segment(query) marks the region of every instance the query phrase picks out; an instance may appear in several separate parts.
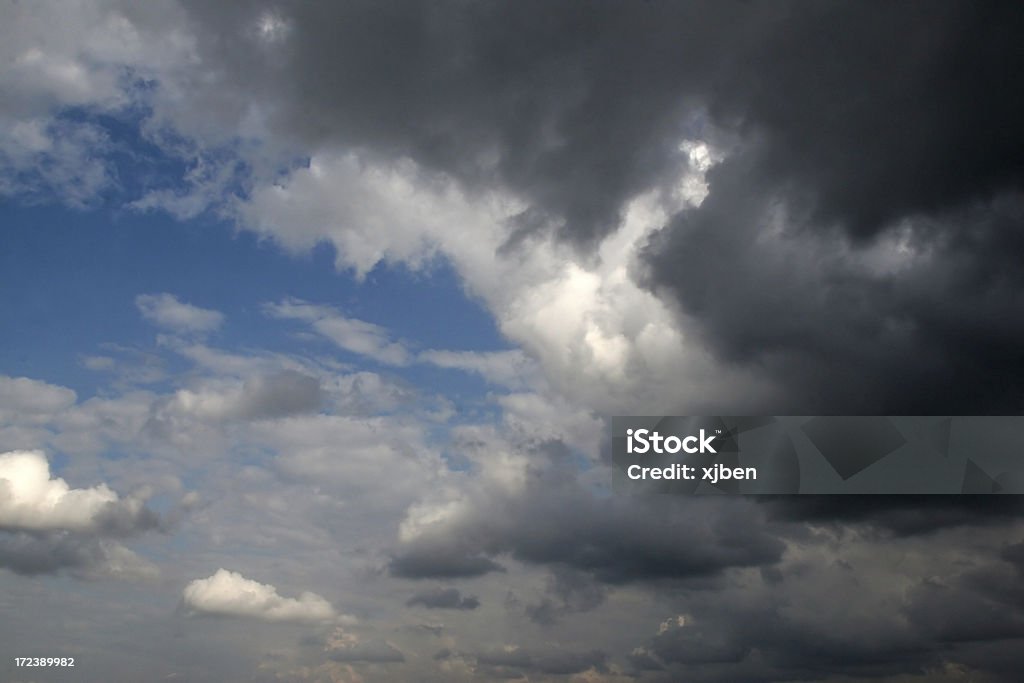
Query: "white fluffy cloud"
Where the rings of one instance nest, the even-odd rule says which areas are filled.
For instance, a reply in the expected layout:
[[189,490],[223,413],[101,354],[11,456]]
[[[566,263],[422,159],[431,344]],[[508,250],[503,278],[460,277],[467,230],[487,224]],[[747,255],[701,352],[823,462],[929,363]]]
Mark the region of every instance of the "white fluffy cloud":
[[134,302],[144,318],[159,327],[175,332],[210,332],[220,327],[224,317],[220,312],[195,306],[181,301],[171,294],[163,293],[151,295],[139,295]]
[[[237,211],[241,226],[269,236],[290,249],[307,249],[326,239],[337,247],[337,265],[363,275],[378,262],[400,262],[416,268],[440,253],[456,267],[470,292],[486,304],[502,332],[539,363],[549,387],[572,401],[600,413],[679,411],[696,415],[728,404],[732,410],[750,409],[772,395],[774,388],[742,369],[717,362],[674,310],[633,279],[639,249],[676,209],[701,203],[706,190],[703,178],[714,155],[702,143],[682,144],[680,159],[689,168],[672,191],[639,195],[627,205],[620,227],[599,245],[595,258],[584,257],[545,233],[529,235],[522,249],[509,247],[515,238],[514,216],[525,208],[516,198],[493,193],[472,196],[460,190],[451,178],[425,172],[410,161],[383,167],[349,154],[316,153],[308,168],[297,169],[273,185],[258,186]],[[406,361],[405,349],[395,348],[381,329],[302,302],[287,302],[272,309],[278,316],[304,319],[341,346],[394,363]],[[507,379],[508,358],[473,359],[427,352],[421,359],[450,367],[495,371]]]
[[247,579],[239,573],[221,569],[208,578],[192,580],[183,590],[183,601],[186,607],[194,613],[238,617],[245,617],[274,622],[322,623],[350,617],[339,617],[329,602],[319,595],[311,592],[304,592],[297,598],[283,598],[274,586]]
[[43,453],[38,451],[13,451],[0,455],[0,526],[10,529],[87,531],[96,529],[101,523],[101,516],[112,512],[120,507],[141,508],[141,503],[132,499],[121,500],[116,493],[103,484],[88,489],[73,489],[61,478],[51,477],[48,461]]
[[460,195],[452,189],[442,198],[423,192],[417,182],[418,168],[410,162],[390,167],[376,167],[365,163],[355,154],[314,156],[307,168],[298,170],[280,184],[268,184],[256,188],[249,201],[238,206],[245,226],[272,238],[287,249],[295,251],[307,250],[326,239],[338,247],[338,268],[352,268],[360,278],[381,261],[422,264],[433,252],[434,233],[446,222],[464,225],[466,217]]
[[56,106],[91,106],[111,109],[127,104],[122,68],[124,64],[131,64],[144,76],[159,68],[167,74],[168,67],[188,59],[193,40],[182,31],[179,11],[172,3],[131,11],[114,3],[62,2],[44,2],[11,5],[5,9],[5,20],[0,30],[0,55],[7,66],[0,75],[0,88],[11,95],[0,104],[0,114],[27,116],[45,114]]

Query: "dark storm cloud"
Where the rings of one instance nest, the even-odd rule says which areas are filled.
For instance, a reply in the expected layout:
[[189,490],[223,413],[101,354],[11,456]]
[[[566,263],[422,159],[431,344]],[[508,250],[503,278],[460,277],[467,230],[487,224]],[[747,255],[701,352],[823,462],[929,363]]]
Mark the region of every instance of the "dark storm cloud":
[[608,656],[598,649],[586,652],[570,652],[558,651],[537,656],[534,661],[534,668],[542,673],[553,675],[570,675],[593,669],[602,672],[607,670],[605,664]]
[[1024,320],[1018,314],[1024,301],[1024,270],[1020,266],[1024,195],[1007,196],[932,216],[915,215],[882,242],[855,243],[839,226],[822,227],[811,222],[809,210],[792,204],[781,189],[767,186],[748,159],[735,156],[710,172],[710,194],[700,208],[679,214],[647,247],[649,284],[699,321],[706,343],[724,358],[761,367],[786,388],[790,397],[772,411],[795,414],[965,414],[1014,412],[1020,405],[1024,363],[1019,350],[1024,339]]
[[1014,567],[1019,575],[1024,579],[1024,542],[1020,542],[1006,547],[1002,553],[1003,559]]
[[[905,610],[909,619],[928,639],[939,642],[963,642],[990,641],[1024,637],[1024,616],[1019,605],[1011,605],[1007,598],[1015,593],[1020,596],[1019,584],[1003,573],[989,569],[952,585],[931,580],[924,580],[908,592],[908,604]],[[988,586],[975,585],[982,577],[991,582]]]
[[999,554],[1000,563],[994,563],[966,573],[961,581],[957,582],[957,588],[976,594],[1016,612],[1015,619],[1019,622],[1024,613],[1024,562],[1021,557],[1024,547],[1024,542],[1005,547]]
[[504,649],[477,653],[475,658],[478,663],[489,666],[502,667],[526,668],[532,665],[532,657],[523,648],[517,648],[508,650]]
[[774,519],[796,522],[868,527],[898,536],[910,536],[935,532],[942,529],[963,526],[992,526],[1001,525],[1024,516],[1024,497],[1012,495],[1004,496],[981,495],[945,496],[884,495],[868,496],[804,496],[766,497],[759,498]]
[[692,665],[739,662],[748,654],[752,646],[734,633],[707,633],[704,629],[678,628],[669,630],[656,636],[650,644],[651,651],[657,655],[660,660],[668,664],[677,663]]
[[[744,501],[689,500],[677,497],[628,498],[599,496],[582,488],[577,482],[551,476],[534,478],[524,494],[511,498],[490,497],[459,522],[400,546],[389,567],[393,574],[413,579],[467,575],[467,570],[488,571],[488,558],[507,553],[523,562],[560,567],[592,576],[602,582],[617,583],[663,578],[691,578],[712,576],[727,568],[773,564],[782,556],[783,543],[770,532],[757,505]],[[562,604],[591,603],[597,596],[565,580],[560,588],[556,580],[555,593]]]
[[[683,138],[711,140],[729,156],[710,176],[710,196],[702,207],[676,215],[646,250],[649,285],[695,318],[718,355],[772,372],[791,388],[790,403],[768,411],[984,411],[1021,406],[1023,324],[1020,252],[1024,251],[1024,91],[1017,82],[1024,69],[1024,7],[1014,2],[655,2],[349,3],[190,3],[190,11],[208,74],[194,84],[205,110],[232,118],[255,104],[281,136],[311,147],[336,145],[385,160],[408,156],[427,168],[448,172],[468,187],[505,187],[529,201],[507,246],[513,250],[527,233],[554,229],[571,241],[587,245],[614,229],[628,198],[662,184],[684,163],[676,147]],[[901,272],[871,274],[853,265],[847,252],[864,249],[900,226],[921,257]],[[259,38],[258,21],[269,14],[280,21],[270,47]],[[767,236],[773,215],[780,221],[784,239]]]
[[478,666],[486,667],[489,672],[499,673],[503,671],[510,675],[525,672],[535,672],[551,675],[570,675],[593,669],[601,672],[606,671],[607,654],[599,650],[575,652],[552,648],[544,651],[532,651],[520,648],[509,650],[498,650],[479,652],[473,656]]
[[641,672],[650,671],[661,671],[665,669],[665,665],[644,648],[636,648],[626,658],[629,665],[634,669]]
[[420,606],[428,608],[441,609],[473,610],[480,606],[480,600],[474,596],[464,596],[457,588],[448,588],[438,587],[433,589],[416,593],[406,602],[406,606]]
[[420,546],[409,551],[398,554],[390,561],[388,567],[392,575],[405,578],[466,578],[478,576],[496,571],[505,571],[504,567],[490,559],[478,554],[461,554],[451,555],[445,547],[430,547]]
[[[938,673],[947,663],[976,669],[977,680],[1016,681],[1011,662],[1018,662],[1024,634],[1024,599],[1020,571],[1014,562],[1020,543],[1008,545],[999,550],[980,542],[968,558],[935,554],[926,575],[906,578],[909,584],[892,602],[878,596],[880,577],[871,576],[883,562],[868,555],[851,562],[837,560],[829,564],[816,561],[788,565],[787,570],[758,588],[729,586],[716,591],[688,591],[678,600],[687,615],[666,620],[656,635],[638,644],[626,661],[639,672],[665,670],[669,680],[752,682],[790,680],[823,680],[826,676],[894,680],[930,672],[923,680],[948,680]],[[818,606],[824,585],[826,594],[836,593]]]
[[[1024,94],[1010,75],[1024,68],[1024,55],[1018,47],[1024,23],[1024,10],[1013,3],[889,3],[882,5],[821,3],[803,5],[737,60],[746,68],[730,70],[711,106],[717,121],[735,119],[741,140],[734,154],[709,175],[710,195],[699,209],[679,213],[647,248],[650,284],[699,320],[709,342],[722,357],[765,366],[791,388],[789,403],[777,409],[792,412],[930,413],[1015,411],[1022,403],[1024,325],[1018,313],[1024,298],[1024,270],[1020,259],[1024,221]],[[869,249],[899,232],[911,254],[906,265],[888,270],[865,267]],[[894,244],[881,247],[892,258]]]
[[790,5],[782,20],[744,52],[716,86],[718,116],[742,119],[740,126],[756,134],[757,177],[771,180],[772,186],[809,203],[814,223],[836,223],[862,238],[882,229],[894,219],[988,199],[1001,190],[1020,189],[1024,180],[1024,93],[1012,81],[1024,64],[1019,44],[1024,18],[1020,5],[1008,2],[887,3],[883,5],[808,2]]
[[[269,109],[281,133],[313,144],[334,143],[364,148],[387,157],[407,155],[426,166],[451,173],[468,184],[500,182],[531,198],[535,215],[562,227],[563,233],[584,241],[614,229],[623,200],[657,182],[662,171],[679,161],[673,145],[693,118],[683,105],[703,88],[707,73],[738,28],[757,22],[762,11],[738,4],[702,3],[467,3],[358,2],[341,4],[265,5],[288,23],[285,42],[267,56],[253,34],[263,7],[254,4],[192,3],[195,24],[207,39],[200,43],[228,89],[271,94]],[[223,94],[218,100],[222,107],[242,107]]]
[[591,611],[601,605],[606,597],[606,588],[585,573],[562,566],[554,566],[551,571],[544,597],[538,602],[525,605],[526,615],[534,622],[543,625],[550,625],[566,614]]
[[708,610],[696,622],[664,629],[637,649],[629,661],[637,669],[651,671],[664,669],[675,678],[683,676],[696,681],[743,682],[793,680],[821,680],[824,673],[872,678],[919,672],[942,661],[935,650],[937,645],[911,629],[902,626],[899,619],[881,614],[872,616],[859,629],[824,618],[819,620],[791,617],[783,604],[731,604],[724,599],[720,612]]
[[[837,221],[860,233],[871,233],[895,217],[961,204],[1022,183],[1024,96],[1012,81],[1024,62],[1017,46],[1024,16],[1017,3],[895,2],[878,5],[829,2],[734,3],[657,1],[645,3],[390,3],[356,2],[339,5],[259,3],[192,3],[192,13],[209,54],[229,86],[270,86],[279,123],[310,142],[334,140],[406,155],[470,179],[481,170],[482,156],[497,157],[499,178],[525,191],[585,235],[599,232],[630,193],[648,186],[661,170],[665,145],[686,130],[692,109],[756,147],[758,175],[779,185],[807,188],[807,199],[821,222]],[[283,44],[270,53],[260,52],[255,27],[265,10],[284,21]]]

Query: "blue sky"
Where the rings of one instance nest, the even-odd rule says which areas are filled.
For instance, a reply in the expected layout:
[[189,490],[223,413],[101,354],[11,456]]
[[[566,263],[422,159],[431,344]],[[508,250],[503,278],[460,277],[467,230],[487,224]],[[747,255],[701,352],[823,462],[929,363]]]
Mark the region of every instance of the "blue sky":
[[[324,243],[304,255],[284,253],[272,244],[209,217],[183,224],[161,213],[126,211],[117,207],[70,208],[55,202],[47,206],[5,203],[2,218],[6,230],[1,287],[12,295],[4,299],[2,311],[7,320],[17,321],[16,332],[2,341],[10,372],[61,382],[86,396],[94,394],[103,379],[81,366],[82,355],[102,355],[104,345],[116,344],[143,351],[155,351],[153,329],[140,315],[134,300],[140,294],[168,292],[191,304],[224,312],[229,322],[218,331],[219,344],[286,351],[295,347],[326,351],[328,343],[296,340],[287,326],[268,321],[260,306],[287,296],[338,307],[348,315],[386,327],[398,338],[412,340],[418,348],[491,351],[509,349],[481,304],[466,297],[456,274],[441,258],[417,272],[381,264],[359,280],[334,268],[333,248]],[[411,382],[449,382],[452,391],[471,391],[479,398],[485,388],[453,373],[431,373],[415,366],[401,371]],[[360,361],[342,353],[338,360]]]

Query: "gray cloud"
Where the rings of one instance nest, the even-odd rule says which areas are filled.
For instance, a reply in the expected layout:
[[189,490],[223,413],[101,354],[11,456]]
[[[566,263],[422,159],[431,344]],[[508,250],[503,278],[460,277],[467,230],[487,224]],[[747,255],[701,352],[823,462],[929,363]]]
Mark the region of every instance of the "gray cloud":
[[65,531],[57,532],[0,531],[0,567],[22,575],[54,574],[60,572],[66,572],[79,578],[116,577],[121,578],[151,578],[157,575],[157,569],[127,548],[111,540],[91,535],[83,535]]
[[377,639],[338,647],[331,650],[329,656],[331,660],[342,662],[398,663],[406,661],[402,652],[386,641]]
[[552,648],[541,650],[531,650],[523,648],[513,648],[500,650],[481,651],[472,655],[478,666],[484,666],[488,672],[497,674],[519,672],[534,672],[551,675],[571,675],[594,669],[601,673],[606,671],[607,654],[599,650],[576,652]]
[[285,370],[272,375],[257,377],[246,382],[242,392],[242,399],[236,410],[240,417],[254,419],[280,417],[315,411],[319,409],[325,398],[318,379],[295,371]]
[[553,624],[564,615],[580,612],[588,612],[600,606],[606,600],[606,589],[599,583],[583,572],[576,571],[562,566],[555,566],[552,570],[544,596],[539,602],[526,605],[525,612],[533,622],[543,625]]
[[505,553],[527,563],[562,566],[593,575],[603,582],[616,583],[663,578],[709,577],[729,567],[769,565],[780,558],[784,545],[769,531],[756,504],[742,501],[689,500],[677,497],[626,498],[622,497],[600,497],[583,489],[577,482],[551,474],[531,480],[530,487],[519,497],[492,497],[478,502],[469,515],[432,533],[400,545],[389,567],[395,576],[427,578],[478,575],[498,568],[492,557]]
[[965,526],[1001,526],[1024,515],[1024,501],[1018,496],[980,496],[976,495],[948,496],[881,495],[868,497],[850,496],[808,496],[762,497],[759,501],[767,506],[770,516],[776,519],[802,523],[868,527],[897,536],[909,536],[932,533],[945,528]]
[[498,179],[535,199],[535,206],[581,237],[610,229],[624,198],[655,183],[667,166],[666,145],[702,123],[728,132],[756,150],[758,176],[775,178],[778,187],[806,187],[807,201],[819,222],[844,221],[853,232],[869,234],[896,217],[956,204],[1003,188],[1020,187],[1021,95],[1004,87],[998,76],[1021,66],[1016,46],[1021,9],[1011,4],[941,3],[924,16],[910,1],[869,8],[852,3],[646,3],[642,6],[508,3],[473,6],[447,1],[423,7],[414,4],[274,7],[289,31],[269,55],[240,28],[258,21],[261,10],[247,4],[190,4],[209,64],[217,65],[218,86],[247,87],[259,82],[275,100],[274,122],[311,144],[333,141],[363,145],[390,155],[404,154],[465,179]]
[[[258,19],[259,11],[247,5],[190,5],[207,63],[216,64],[219,87],[248,88],[257,81],[274,98],[273,122],[278,132],[312,145],[339,143],[369,148],[387,157],[410,156],[426,167],[447,171],[471,186],[499,182],[533,198],[539,214],[581,240],[613,229],[622,200],[656,181],[675,156],[660,143],[681,135],[687,120],[681,102],[694,85],[686,83],[712,64],[715,42],[729,37],[731,23],[745,20],[743,8],[670,4],[648,5],[641,9],[610,5],[587,8],[520,3],[475,6],[451,2],[424,7],[402,2],[385,8],[368,3],[329,7],[299,6],[279,8],[290,26],[286,41],[276,46],[272,59],[238,29]],[[318,68],[325,62],[336,66],[329,71]]]
[[[947,643],[990,641],[1024,638],[1024,614],[1019,603],[1011,606],[1006,602],[1007,597],[1020,592],[1015,586],[1014,577],[991,567],[981,574],[964,578],[952,584],[926,579],[919,582],[909,593],[905,611],[912,624],[929,640]],[[986,590],[976,584],[982,576],[992,583]]]
[[[665,671],[673,678],[685,677],[698,681],[749,681],[822,680],[822,671],[843,680],[915,680],[914,675],[924,673],[922,680],[957,680],[956,670],[973,671],[977,680],[1012,681],[1007,664],[1020,644],[1022,617],[1017,568],[1011,563],[1016,544],[997,552],[981,537],[977,543],[978,553],[966,561],[956,549],[958,535],[945,535],[944,541],[951,551],[944,555],[930,542],[913,542],[914,547],[927,548],[927,559],[911,560],[913,567],[900,566],[914,551],[907,539],[883,548],[874,540],[843,537],[845,552],[827,553],[828,561],[800,559],[790,554],[778,575],[764,578],[761,586],[725,584],[711,590],[686,590],[676,603],[684,613],[666,620],[655,635],[637,646],[627,660],[638,673]],[[835,594],[851,595],[849,599],[837,600]],[[885,553],[895,551],[896,558],[885,559]]]
[[988,200],[925,218],[916,213],[870,241],[857,241],[838,226],[817,226],[809,211],[765,184],[748,158],[737,157],[709,173],[711,192],[700,208],[681,213],[651,241],[646,250],[648,284],[697,320],[708,345],[722,358],[761,366],[786,386],[788,396],[771,410],[777,413],[966,414],[997,412],[1015,404],[1014,380],[1021,368],[1015,350],[1024,333],[1012,311],[1019,306],[1023,273],[1008,254],[1017,253],[1018,226],[1024,213],[1019,195]]
[[406,606],[420,606],[428,608],[439,609],[473,610],[480,606],[480,600],[475,596],[463,595],[458,589],[451,587],[447,588],[437,587],[433,589],[419,592],[406,601]]
[[393,557],[388,564],[388,569],[393,576],[404,578],[469,578],[497,571],[505,571],[504,567],[496,562],[479,554],[452,554],[445,548],[433,548],[425,546],[418,546],[413,548],[404,550]]
[[293,370],[283,370],[274,373],[258,375],[226,387],[214,385],[180,390],[158,401],[144,427],[146,433],[161,438],[171,438],[183,430],[183,422],[192,418],[212,424],[279,418],[317,412],[325,401],[325,393],[318,379]]

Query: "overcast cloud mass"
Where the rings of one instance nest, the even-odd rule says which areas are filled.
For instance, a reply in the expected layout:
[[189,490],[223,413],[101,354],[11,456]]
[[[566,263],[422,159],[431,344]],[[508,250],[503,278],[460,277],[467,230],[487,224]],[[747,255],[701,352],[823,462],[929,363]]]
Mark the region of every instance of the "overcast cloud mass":
[[[1012,2],[198,2],[0,1],[0,314],[0,648],[4,681],[428,681],[1017,683],[1024,668],[1024,505],[1014,497],[729,498],[624,497],[611,494],[605,419],[613,414],[1021,414],[1024,394],[1024,5]],[[76,670],[15,668],[15,656],[76,657]]]

